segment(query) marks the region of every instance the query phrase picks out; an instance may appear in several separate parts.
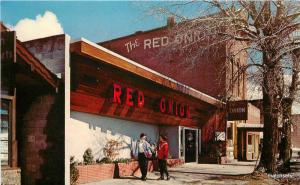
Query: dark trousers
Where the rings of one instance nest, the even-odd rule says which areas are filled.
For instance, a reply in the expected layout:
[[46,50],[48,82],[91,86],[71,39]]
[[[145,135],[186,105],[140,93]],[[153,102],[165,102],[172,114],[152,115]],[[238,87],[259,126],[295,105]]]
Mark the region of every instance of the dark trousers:
[[138,161],[141,173],[142,173],[142,179],[145,179],[147,175],[147,170],[148,162],[146,157],[144,153],[139,153],[138,156]]
[[163,177],[164,176],[164,172],[168,178],[169,174],[167,168],[167,161],[164,159],[159,159],[158,161],[160,172],[160,176]]

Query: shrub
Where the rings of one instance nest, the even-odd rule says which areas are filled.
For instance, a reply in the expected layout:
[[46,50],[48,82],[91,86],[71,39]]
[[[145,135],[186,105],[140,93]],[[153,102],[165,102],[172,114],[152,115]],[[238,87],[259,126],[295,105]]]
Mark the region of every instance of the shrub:
[[132,159],[128,158],[121,158],[114,161],[116,163],[128,163],[132,161]]
[[77,183],[77,181],[79,177],[79,170],[75,167],[79,164],[74,160],[74,156],[71,156],[70,159],[70,177],[71,185],[76,185]]
[[102,163],[100,164],[105,163],[112,163],[113,161],[106,157],[105,157],[100,160],[96,160],[97,163]]
[[83,158],[83,163],[86,165],[93,164],[94,162],[92,151],[89,147],[84,153]]
[[121,143],[116,140],[112,140],[114,139],[110,140],[106,143],[106,144],[103,150],[103,152],[106,158],[107,158],[112,161],[114,161],[116,157],[117,156],[119,155],[118,151],[121,144]]

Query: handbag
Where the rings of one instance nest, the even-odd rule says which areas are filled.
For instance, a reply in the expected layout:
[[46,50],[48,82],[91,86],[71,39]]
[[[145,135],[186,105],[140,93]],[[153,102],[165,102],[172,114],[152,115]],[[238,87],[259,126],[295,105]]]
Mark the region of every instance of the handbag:
[[152,158],[152,154],[151,151],[145,151],[145,155],[147,159],[151,159]]
[[144,153],[147,159],[151,159],[152,157],[152,153],[150,148],[146,143],[144,146]]

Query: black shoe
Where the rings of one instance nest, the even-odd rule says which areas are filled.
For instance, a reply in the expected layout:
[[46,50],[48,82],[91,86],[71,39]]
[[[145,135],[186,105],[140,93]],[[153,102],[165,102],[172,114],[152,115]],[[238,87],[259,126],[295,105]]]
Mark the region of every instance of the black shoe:
[[169,177],[168,175],[166,180],[170,180],[170,175]]
[[162,176],[158,179],[160,180],[164,180],[164,177]]
[[142,181],[146,181],[146,177],[142,177],[141,179]]

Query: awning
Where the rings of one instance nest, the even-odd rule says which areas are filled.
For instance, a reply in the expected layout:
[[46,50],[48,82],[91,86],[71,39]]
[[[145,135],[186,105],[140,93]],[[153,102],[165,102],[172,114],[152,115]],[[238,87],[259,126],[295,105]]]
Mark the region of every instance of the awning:
[[256,124],[242,123],[238,123],[237,126],[239,128],[262,128],[265,126],[262,124]]

